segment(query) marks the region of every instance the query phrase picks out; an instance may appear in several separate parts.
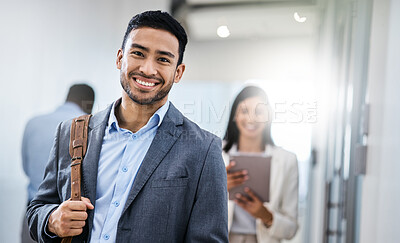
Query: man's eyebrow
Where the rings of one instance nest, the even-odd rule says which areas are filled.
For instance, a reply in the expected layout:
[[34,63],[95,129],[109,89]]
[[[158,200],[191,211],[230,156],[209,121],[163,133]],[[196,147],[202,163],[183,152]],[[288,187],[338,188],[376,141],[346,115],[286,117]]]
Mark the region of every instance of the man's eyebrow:
[[165,55],[171,57],[171,58],[175,58],[175,54],[174,56],[171,52],[165,51],[157,51],[157,53],[161,55]]
[[[132,43],[131,48],[137,48],[143,50],[147,52],[149,52],[149,48],[148,48],[136,43]],[[160,55],[165,55],[170,57],[171,58],[175,58],[175,55],[170,52],[166,51],[157,50],[157,53]]]
[[140,44],[132,43],[131,48],[137,48],[148,52],[150,50],[148,48],[141,45]]

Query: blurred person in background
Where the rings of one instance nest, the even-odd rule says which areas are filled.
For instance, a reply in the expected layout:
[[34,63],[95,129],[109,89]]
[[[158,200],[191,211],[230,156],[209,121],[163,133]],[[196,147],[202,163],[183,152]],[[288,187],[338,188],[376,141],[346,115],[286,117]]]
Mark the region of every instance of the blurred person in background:
[[274,145],[271,136],[272,109],[268,104],[267,94],[260,88],[255,86],[247,86],[239,93],[232,106],[227,129],[224,139],[223,155],[228,176],[227,181],[228,191],[232,188],[243,184],[249,177],[246,170],[231,172],[235,165],[235,161],[230,161],[229,156],[244,153],[250,153],[263,156],[272,156],[270,180],[270,201],[263,203],[249,188],[245,188],[245,194],[235,194],[235,200],[229,200],[228,208],[229,241],[233,243],[240,242],[279,243],[283,239],[291,239],[296,233],[298,226],[297,222],[298,208],[298,166],[296,156],[288,151]]
[[[57,108],[56,110],[50,113],[37,116],[29,120],[25,128],[22,144],[22,161],[24,171],[29,180],[27,191],[28,193],[28,204],[33,199],[44,176],[45,167],[47,163],[54,139],[54,135],[58,124],[63,121],[85,114],[91,114],[95,96],[93,89],[89,86],[85,84],[76,84],[70,87],[65,103]],[[26,219],[24,218],[21,233],[21,243],[34,242],[30,237]]]

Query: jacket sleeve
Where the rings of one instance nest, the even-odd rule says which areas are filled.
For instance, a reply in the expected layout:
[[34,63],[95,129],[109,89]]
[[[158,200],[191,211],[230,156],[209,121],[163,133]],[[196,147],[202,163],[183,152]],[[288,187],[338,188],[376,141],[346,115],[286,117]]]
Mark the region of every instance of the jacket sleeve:
[[40,186],[36,195],[29,205],[27,209],[26,215],[31,235],[36,241],[41,242],[58,242],[61,240],[58,237],[54,238],[49,237],[45,232],[45,227],[47,226],[47,222],[50,215],[58,206],[61,202],[58,194],[57,187],[58,163],[58,153],[60,137],[61,123],[57,128],[56,136],[50,154],[49,160],[45,170],[45,174],[44,179]]
[[211,142],[204,162],[197,189],[195,201],[187,229],[186,238],[185,242],[228,242],[227,209],[227,191],[226,172],[221,153],[221,140],[215,137]]
[[281,175],[287,178],[285,183],[282,189],[282,197],[281,206],[279,210],[274,210],[267,207],[273,214],[273,221],[272,225],[268,229],[258,218],[258,226],[261,234],[266,234],[271,236],[277,239],[289,239],[293,238],[298,228],[297,218],[298,214],[298,165],[296,157],[294,154],[290,154],[287,159],[288,161],[285,175]]

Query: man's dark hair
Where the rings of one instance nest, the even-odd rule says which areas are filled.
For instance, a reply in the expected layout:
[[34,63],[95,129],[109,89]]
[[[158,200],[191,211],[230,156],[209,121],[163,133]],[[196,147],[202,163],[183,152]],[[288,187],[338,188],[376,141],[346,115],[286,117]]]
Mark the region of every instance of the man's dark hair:
[[[247,86],[239,93],[235,99],[231,109],[230,115],[226,132],[224,138],[226,143],[223,149],[226,153],[230,150],[233,144],[237,144],[238,142],[240,133],[235,121],[236,111],[240,103],[244,100],[248,98],[255,97],[259,97],[264,100],[264,103],[268,104],[268,99],[265,91],[258,87],[254,86]],[[263,133],[262,145],[264,148],[266,144],[274,145],[271,135],[271,124],[269,123],[266,127]]]
[[86,113],[90,114],[92,111],[94,101],[95,97],[94,91],[89,85],[85,84],[75,84],[70,87],[67,97],[66,101],[68,102],[72,102],[76,104]]
[[181,64],[183,60],[183,57],[186,45],[188,41],[186,32],[179,22],[173,18],[169,13],[158,10],[159,11],[148,11],[138,14],[131,19],[126,30],[122,44],[122,49],[124,52],[127,38],[133,29],[144,27],[150,27],[150,28],[166,30],[172,34],[178,39],[179,45],[179,57],[177,65]]

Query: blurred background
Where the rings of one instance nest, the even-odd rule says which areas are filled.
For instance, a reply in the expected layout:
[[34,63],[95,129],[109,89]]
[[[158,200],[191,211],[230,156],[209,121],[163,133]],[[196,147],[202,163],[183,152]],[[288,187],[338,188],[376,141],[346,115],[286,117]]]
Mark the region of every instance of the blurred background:
[[265,89],[275,112],[272,134],[276,144],[296,153],[299,161],[300,180],[299,217],[300,228],[292,242],[303,243],[353,243],[399,242],[400,192],[400,164],[398,152],[400,148],[400,100],[397,94],[400,89],[400,1],[396,0],[151,0],[78,1],[42,0],[35,1],[23,0],[8,1],[0,0],[0,84],[0,98],[2,138],[0,144],[0,228],[1,242],[19,242],[20,227],[27,198],[27,179],[23,172],[20,152],[24,126],[32,116],[52,111],[64,102],[70,85],[79,82],[86,82],[95,88],[96,96],[93,112],[100,111],[121,96],[119,73],[115,65],[116,55],[128,22],[133,15],[143,11],[160,9],[172,13],[185,27],[190,38],[185,55],[186,71],[181,82],[173,87],[169,98],[184,114],[203,128],[223,138],[231,104],[236,94],[247,84],[256,84]]

